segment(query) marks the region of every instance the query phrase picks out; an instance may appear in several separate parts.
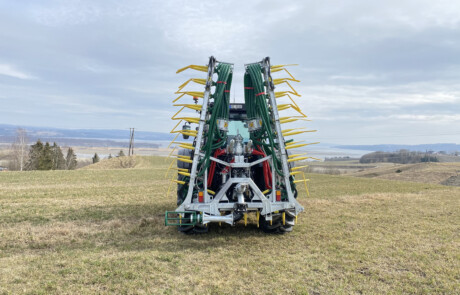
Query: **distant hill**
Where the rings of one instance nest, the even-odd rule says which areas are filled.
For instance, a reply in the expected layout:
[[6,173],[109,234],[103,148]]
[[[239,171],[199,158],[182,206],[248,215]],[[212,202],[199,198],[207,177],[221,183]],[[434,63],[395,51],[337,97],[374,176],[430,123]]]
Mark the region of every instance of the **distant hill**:
[[[18,126],[12,125],[0,124],[0,143],[10,143],[14,141],[16,129],[19,127],[24,128],[27,132],[30,142],[35,141],[39,139],[43,141],[55,141],[60,143],[60,145],[72,145],[93,146],[97,145],[108,146],[122,146],[127,145],[129,138],[129,130],[109,129],[67,129],[47,127]],[[172,134],[167,133],[143,131],[137,131],[136,129],[135,134],[136,147],[158,147],[157,141],[167,141],[173,138]]]
[[449,153],[451,152],[460,151],[460,145],[452,143],[438,143],[436,144],[430,144],[408,145],[381,144],[377,145],[343,145],[333,146],[336,148],[344,149],[361,150],[372,151],[393,152],[398,151],[402,149],[413,151],[418,151],[422,152],[429,151],[437,152],[444,151]]
[[416,164],[397,164],[390,166],[383,166],[372,169],[365,169],[367,170],[349,174],[352,176],[393,180],[441,184],[455,186],[460,186],[460,163],[418,163]]

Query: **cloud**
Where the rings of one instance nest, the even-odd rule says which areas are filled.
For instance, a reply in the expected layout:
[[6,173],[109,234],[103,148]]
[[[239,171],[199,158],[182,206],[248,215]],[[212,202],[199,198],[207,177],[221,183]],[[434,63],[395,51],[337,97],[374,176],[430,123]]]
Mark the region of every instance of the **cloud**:
[[[131,125],[141,130],[167,131],[175,125],[168,119],[176,110],[170,104],[177,86],[191,77],[201,77],[202,73],[189,71],[176,75],[174,70],[189,64],[206,64],[209,56],[214,55],[219,60],[235,63],[231,100],[243,101],[243,64],[260,60],[269,55],[274,64],[297,63],[301,65],[289,69],[302,83],[293,86],[303,95],[297,102],[312,121],[305,124],[324,138],[348,138],[341,143],[354,143],[357,136],[363,143],[378,134],[400,134],[402,129],[407,134],[443,134],[457,126],[460,109],[460,38],[460,3],[455,1],[420,1],[390,0],[382,2],[356,0],[345,3],[330,0],[320,1],[251,1],[211,2],[178,0],[172,1],[137,0],[133,1],[48,0],[44,4],[33,1],[18,1],[0,2],[0,57],[0,100],[7,106],[0,110],[1,123],[59,126],[70,128],[124,128]],[[434,136],[422,139],[435,142],[439,139]],[[406,140],[402,135],[393,139],[399,142]],[[460,142],[459,135],[451,140]]]
[[35,77],[33,76],[20,71],[13,66],[6,64],[0,64],[0,75],[2,75],[20,79],[27,80],[31,79],[35,79]]

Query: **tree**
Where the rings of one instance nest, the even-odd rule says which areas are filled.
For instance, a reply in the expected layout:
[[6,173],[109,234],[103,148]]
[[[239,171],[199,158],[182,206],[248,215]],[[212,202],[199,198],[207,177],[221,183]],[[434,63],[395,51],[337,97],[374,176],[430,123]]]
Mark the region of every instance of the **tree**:
[[38,161],[38,165],[37,169],[40,170],[49,170],[53,169],[53,163],[52,150],[50,145],[49,142],[46,142],[40,155]]
[[73,170],[75,169],[77,165],[77,161],[76,156],[72,148],[69,148],[67,152],[65,166],[67,170]]
[[28,160],[25,166],[26,171],[27,170],[38,170],[39,164],[39,160],[44,148],[44,147],[43,143],[42,143],[39,138],[35,144],[31,145],[30,150],[29,148]]
[[100,159],[97,153],[96,152],[92,158],[93,164],[99,162]]
[[28,143],[28,139],[26,130],[19,127],[16,131],[16,135],[15,140],[12,146],[13,154],[13,167],[18,170],[23,171],[25,168],[26,163],[28,154],[27,149]]
[[52,164],[54,170],[61,170],[65,169],[66,162],[63,155],[61,148],[54,142],[52,148],[51,147],[52,153]]
[[119,154],[118,152],[118,157],[122,157],[126,155],[124,154],[123,150],[120,150]]
[[111,153],[110,155],[109,153],[108,159],[111,159],[112,157]]

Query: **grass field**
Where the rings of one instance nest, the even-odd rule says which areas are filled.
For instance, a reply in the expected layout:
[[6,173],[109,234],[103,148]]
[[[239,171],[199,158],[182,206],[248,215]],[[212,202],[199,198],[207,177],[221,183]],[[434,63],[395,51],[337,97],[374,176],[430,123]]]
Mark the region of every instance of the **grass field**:
[[[353,176],[377,178],[390,180],[411,181],[425,183],[443,184],[448,179],[453,177],[460,179],[460,163],[456,162],[451,163],[427,163],[405,164],[392,164],[384,166],[380,166],[372,169],[369,169],[351,174]],[[460,186],[460,182],[459,180],[458,186]]]
[[459,294],[460,284],[460,188],[429,184],[330,175],[310,174],[310,199],[302,195],[299,200],[306,210],[299,218],[293,232],[286,235],[267,235],[260,232],[255,225],[212,226],[208,235],[184,236],[171,227],[164,227],[164,211],[175,209],[175,196],[166,197],[167,181],[163,179],[166,163],[159,157],[136,157],[128,169],[120,169],[112,162],[100,163],[98,167],[71,171],[13,172],[0,173],[0,294],[78,294],[82,293],[157,294],[360,294],[405,293]]

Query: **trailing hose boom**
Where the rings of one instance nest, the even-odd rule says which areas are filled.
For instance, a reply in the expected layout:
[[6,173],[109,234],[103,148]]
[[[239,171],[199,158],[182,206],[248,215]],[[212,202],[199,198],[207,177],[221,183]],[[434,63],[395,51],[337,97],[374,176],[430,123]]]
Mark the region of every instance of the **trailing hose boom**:
[[[230,103],[230,95],[233,73],[233,64],[219,62],[212,56],[207,66],[192,65],[178,70],[178,73],[190,69],[206,72],[206,78],[192,78],[181,85],[176,93],[180,96],[172,101],[181,108],[171,119],[179,121],[170,133],[176,133],[172,154],[179,147],[170,168],[177,162],[177,173],[171,181],[177,183],[177,200],[178,208],[174,211],[167,211],[165,217],[165,225],[178,226],[179,231],[186,233],[199,233],[208,231],[207,225],[211,222],[232,224],[243,219],[246,225],[248,213],[256,213],[257,226],[270,233],[282,233],[291,231],[299,213],[304,210],[297,200],[297,183],[303,183],[308,196],[307,180],[301,169],[307,166],[294,167],[295,162],[313,158],[300,154],[289,154],[288,150],[305,146],[310,143],[296,142],[285,137],[312,131],[301,128],[282,129],[281,124],[308,119],[290,95],[300,96],[288,81],[298,82],[283,65],[271,66],[268,56],[260,62],[245,64],[244,87],[244,104]],[[191,81],[204,86],[204,91],[182,91]],[[297,112],[296,116],[280,117],[279,112],[290,108]],[[271,73],[283,71],[289,74],[288,78],[273,79]],[[275,92],[275,86],[282,83],[288,84],[289,91]],[[188,96],[193,97],[194,103],[181,104],[176,102]],[[200,116],[178,115],[184,110],[192,111]],[[284,97],[289,99],[291,103],[285,104],[277,104],[277,100]],[[176,141],[180,133],[183,139],[193,138],[193,142]],[[178,129],[182,122],[182,128]]]

